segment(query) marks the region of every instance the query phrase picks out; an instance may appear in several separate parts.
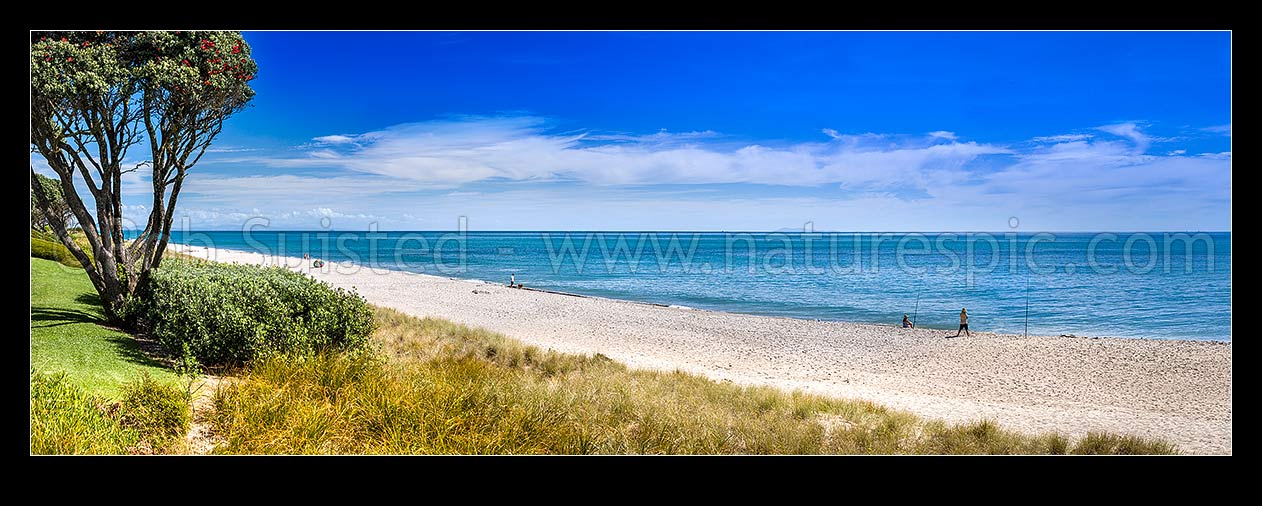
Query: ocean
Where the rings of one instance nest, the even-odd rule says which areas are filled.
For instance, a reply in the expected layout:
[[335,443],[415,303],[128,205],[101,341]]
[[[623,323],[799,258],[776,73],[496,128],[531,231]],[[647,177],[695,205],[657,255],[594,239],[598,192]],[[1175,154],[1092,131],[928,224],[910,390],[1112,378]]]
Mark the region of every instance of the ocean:
[[508,284],[511,275],[527,287],[619,299],[741,313],[811,319],[898,324],[905,313],[920,327],[956,329],[960,308],[968,308],[971,330],[1029,334],[1231,341],[1231,233],[922,233],[606,232],[398,232],[257,231],[176,231],[171,242],[295,257],[305,254],[328,261]]

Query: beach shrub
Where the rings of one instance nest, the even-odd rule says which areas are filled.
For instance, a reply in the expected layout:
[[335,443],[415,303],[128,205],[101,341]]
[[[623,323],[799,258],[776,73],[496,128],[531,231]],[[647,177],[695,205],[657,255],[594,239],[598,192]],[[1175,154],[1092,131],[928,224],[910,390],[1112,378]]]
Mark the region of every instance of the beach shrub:
[[192,261],[170,258],[150,274],[128,308],[131,317],[174,355],[191,355],[201,364],[211,366],[244,364],[270,354],[308,354],[319,351],[357,351],[365,346],[375,326],[371,310],[363,298],[353,292],[333,287],[302,274],[282,268]]
[[30,377],[30,437],[32,454],[127,454],[138,444],[139,435],[136,431],[125,427],[117,420],[106,415],[97,407],[99,400],[90,396],[68,380],[64,374],[45,374],[32,370]]
[[140,379],[124,385],[119,417],[123,426],[134,429],[141,433],[150,444],[159,449],[166,448],[181,438],[188,432],[191,421],[191,394],[173,385],[155,380],[146,372]]

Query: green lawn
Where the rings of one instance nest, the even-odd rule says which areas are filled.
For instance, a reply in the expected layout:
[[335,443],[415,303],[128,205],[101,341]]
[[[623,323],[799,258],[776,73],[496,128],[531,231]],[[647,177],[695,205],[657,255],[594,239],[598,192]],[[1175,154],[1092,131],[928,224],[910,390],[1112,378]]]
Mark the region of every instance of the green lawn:
[[89,394],[117,399],[122,383],[139,378],[145,370],[155,379],[172,383],[178,378],[174,372],[142,353],[136,341],[128,334],[102,326],[104,322],[99,298],[83,270],[69,267],[47,260],[31,258],[31,365],[39,372],[65,372],[70,380]]

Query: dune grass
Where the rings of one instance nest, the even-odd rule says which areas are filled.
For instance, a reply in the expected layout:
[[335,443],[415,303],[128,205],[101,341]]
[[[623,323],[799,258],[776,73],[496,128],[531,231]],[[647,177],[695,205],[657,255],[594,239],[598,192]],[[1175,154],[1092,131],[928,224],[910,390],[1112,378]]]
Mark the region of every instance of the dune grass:
[[43,455],[56,454],[126,454],[139,443],[138,431],[124,427],[116,418],[105,416],[98,406],[98,400],[70,382],[64,374],[45,374],[31,370],[30,428],[31,432],[31,453]]
[[1002,429],[990,420],[958,425],[929,420],[864,401],[841,400],[765,387],[745,387],[684,373],[633,370],[600,355],[586,356],[543,351],[494,333],[433,319],[417,319],[389,309],[376,308],[378,353],[353,356],[327,354],[310,357],[275,357],[257,363],[215,394],[214,428],[222,440],[216,451],[223,453],[281,453],[638,454],[970,454],[1173,453],[1175,448],[1163,442],[1113,435],[1092,435],[1077,443],[1055,434],[1032,436]]
[[111,401],[88,393],[71,382],[64,373],[47,374],[31,370],[30,429],[32,454],[126,454],[187,453],[187,445],[184,439],[190,424],[190,395],[177,386],[155,381],[146,374],[139,379],[122,384],[122,401]]
[[138,379],[147,371],[155,381],[173,383],[178,375],[158,361],[143,353],[138,342],[128,334],[105,326],[99,297],[82,269],[68,267],[53,261],[31,258],[31,365],[37,372],[64,372],[70,381],[84,390],[86,394],[117,398],[124,383]]

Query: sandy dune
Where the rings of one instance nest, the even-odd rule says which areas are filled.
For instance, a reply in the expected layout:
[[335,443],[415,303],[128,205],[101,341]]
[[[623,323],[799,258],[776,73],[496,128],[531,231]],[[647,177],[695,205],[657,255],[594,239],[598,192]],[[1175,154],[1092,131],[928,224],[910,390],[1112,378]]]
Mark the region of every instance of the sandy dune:
[[635,367],[683,370],[741,383],[774,385],[837,396],[863,398],[931,417],[954,421],[993,418],[1006,426],[1027,431],[1057,431],[1078,437],[1093,429],[1167,438],[1188,453],[1231,453],[1231,343],[1010,335],[976,332],[970,337],[944,339],[954,331],[907,329],[890,326],[752,316],[547,293],[425,275],[330,264],[316,270],[298,259],[269,257],[254,253],[171,245],[175,249],[218,261],[248,263],[282,263],[336,286],[354,288],[371,302],[419,316],[432,316],[493,330],[542,347],[577,353],[601,353]]

